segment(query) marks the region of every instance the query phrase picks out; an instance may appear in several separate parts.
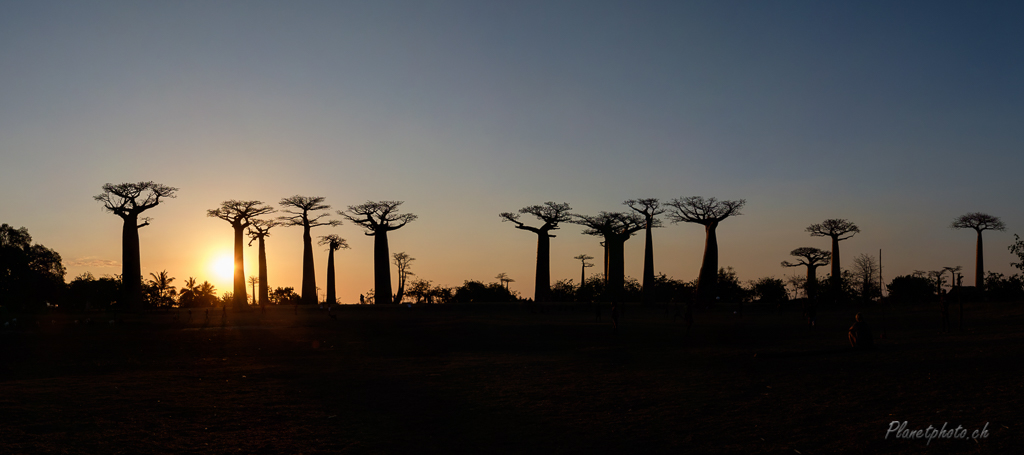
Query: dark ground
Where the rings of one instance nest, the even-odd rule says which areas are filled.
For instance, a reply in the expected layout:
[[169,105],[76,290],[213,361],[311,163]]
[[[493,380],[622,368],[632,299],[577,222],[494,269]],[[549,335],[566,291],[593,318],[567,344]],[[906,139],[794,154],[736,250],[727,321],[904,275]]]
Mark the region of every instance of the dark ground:
[[[207,325],[200,310],[191,324],[168,313],[116,316],[124,321],[109,325],[110,314],[22,316],[17,327],[0,328],[0,453],[592,453],[1019,453],[1024,444],[1021,421],[1024,390],[1024,304],[978,304],[968,308],[966,333],[938,334],[938,313],[932,307],[863,313],[876,329],[876,351],[852,352],[845,337],[855,310],[820,311],[818,328],[809,333],[798,311],[778,313],[754,309],[740,317],[725,309],[699,312],[689,338],[664,309],[629,308],[620,333],[612,333],[606,309],[603,324],[595,323],[593,310],[549,308],[542,314],[511,306],[351,307],[335,310],[337,321],[314,309],[274,308],[268,312],[229,313],[224,327],[217,309]],[[988,438],[973,440],[885,440],[886,432],[893,420],[909,421],[908,429],[961,424],[969,433],[988,424]],[[87,325],[73,321],[88,317],[102,321]],[[879,341],[880,323],[888,337]]]

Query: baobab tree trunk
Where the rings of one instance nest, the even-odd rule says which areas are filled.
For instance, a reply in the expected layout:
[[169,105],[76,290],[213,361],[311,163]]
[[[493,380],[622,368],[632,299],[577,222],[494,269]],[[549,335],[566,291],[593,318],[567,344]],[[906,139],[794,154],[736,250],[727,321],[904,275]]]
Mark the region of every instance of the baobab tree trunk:
[[610,300],[614,302],[620,302],[622,298],[624,283],[624,244],[625,240],[609,239],[606,238],[606,250],[608,253],[608,272],[606,284],[606,292]]
[[976,261],[976,288],[980,291],[984,291],[984,266],[983,251],[982,230],[976,230],[977,232]]
[[312,247],[312,240],[309,226],[304,226],[303,241],[304,241],[303,252],[302,292],[301,297],[303,303],[315,305],[318,299],[315,281],[314,261]]
[[267,268],[266,251],[264,238],[262,236],[258,238],[258,250],[259,262],[258,266],[259,270],[259,304],[264,305],[269,304],[269,289],[267,273]]
[[124,307],[132,311],[140,311],[142,302],[140,247],[138,219],[137,215],[128,215],[123,217],[122,248],[122,292]]
[[246,296],[247,291],[246,286],[244,270],[244,228],[240,223],[234,227],[234,261],[233,294],[233,306],[235,310],[245,308],[247,299]]
[[642,303],[649,304],[653,302],[654,298],[654,266],[652,236],[652,222],[648,220],[646,228],[645,250],[642,289]]
[[390,267],[390,257],[386,230],[378,230],[374,235],[374,303],[379,304],[388,304],[392,303]]
[[326,301],[327,304],[332,304],[336,303],[336,290],[335,277],[334,254],[334,249],[329,247],[329,252],[327,268]]
[[534,300],[537,302],[543,302],[547,301],[550,287],[550,237],[546,231],[540,231],[538,234],[538,243]]
[[811,266],[807,265],[807,275],[805,287],[805,291],[807,292],[807,296],[809,300],[814,300],[817,288],[816,271],[817,266]]
[[840,262],[840,253],[838,236],[832,236],[831,278],[830,278],[833,295],[831,296],[834,298],[838,298],[842,287],[841,284],[842,283]]
[[717,292],[718,264],[718,256],[717,237],[716,233],[717,223],[713,223],[705,226],[706,232],[706,240],[705,249],[698,279],[697,290],[697,296],[706,303],[714,302]]

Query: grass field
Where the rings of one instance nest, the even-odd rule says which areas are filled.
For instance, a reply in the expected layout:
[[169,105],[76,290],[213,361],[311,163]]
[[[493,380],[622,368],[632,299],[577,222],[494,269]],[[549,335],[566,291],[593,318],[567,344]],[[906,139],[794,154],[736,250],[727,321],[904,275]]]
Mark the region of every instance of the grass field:
[[[699,312],[689,337],[663,308],[630,307],[618,333],[612,331],[607,310],[600,324],[591,309],[553,306],[537,313],[516,306],[346,307],[334,310],[337,320],[314,308],[272,308],[267,312],[229,312],[222,324],[220,309],[211,311],[208,324],[200,310],[189,323],[184,312],[120,316],[112,326],[110,314],[23,316],[17,325],[0,330],[0,453],[781,453],[1018,453],[1023,446],[1024,306],[1018,303],[969,306],[965,331],[940,334],[938,313],[929,307],[863,311],[874,326],[877,348],[870,352],[851,351],[845,337],[855,309],[820,311],[817,329],[809,331],[798,312],[749,309],[741,316],[725,308]],[[987,424],[987,438],[931,441],[885,438],[891,421],[909,421],[907,429],[963,425],[969,435]]]

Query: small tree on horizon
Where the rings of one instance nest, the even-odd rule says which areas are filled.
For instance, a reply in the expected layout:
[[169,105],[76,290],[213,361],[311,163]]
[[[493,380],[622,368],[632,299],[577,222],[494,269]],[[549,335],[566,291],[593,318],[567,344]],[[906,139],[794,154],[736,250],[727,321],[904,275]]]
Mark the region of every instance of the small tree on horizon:
[[984,290],[984,269],[983,246],[982,234],[984,230],[1005,231],[1005,224],[997,217],[979,212],[973,212],[960,216],[951,223],[950,228],[955,229],[974,229],[977,235],[976,254],[976,276],[975,287],[979,290]]
[[409,277],[416,274],[410,271],[411,263],[416,259],[403,252],[398,252],[393,255],[394,262],[396,266],[398,274],[398,287],[395,298],[395,303],[401,303],[404,298],[407,279]]

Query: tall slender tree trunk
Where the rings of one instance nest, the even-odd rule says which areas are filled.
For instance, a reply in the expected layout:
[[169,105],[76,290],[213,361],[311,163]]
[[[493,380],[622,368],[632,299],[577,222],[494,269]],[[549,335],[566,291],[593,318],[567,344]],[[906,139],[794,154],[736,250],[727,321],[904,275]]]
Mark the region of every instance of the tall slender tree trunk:
[[142,307],[141,264],[138,219],[137,214],[123,216],[122,249],[122,296],[124,300],[124,307],[132,311],[140,311]]
[[984,264],[983,251],[982,230],[976,230],[977,232],[976,261],[976,288],[981,292],[984,288]]
[[542,230],[538,232],[538,243],[534,300],[539,303],[547,301],[550,287],[550,238],[547,231]]
[[809,300],[814,300],[816,293],[817,288],[816,271],[817,266],[807,265],[807,275],[805,287],[805,291],[807,292],[807,296]]
[[336,295],[335,270],[334,259],[334,249],[329,247],[329,252],[327,268],[326,295],[326,304],[332,304],[336,303]]
[[647,304],[653,303],[654,299],[654,282],[655,278],[654,273],[653,243],[652,236],[652,225],[653,221],[650,217],[647,221],[646,231],[645,248],[644,265],[642,287],[642,303]]
[[303,264],[301,300],[305,304],[317,305],[318,299],[316,288],[314,264],[312,246],[312,239],[310,231],[310,226],[306,225],[304,228],[303,239],[304,243],[303,250]]
[[390,257],[386,230],[381,229],[375,232],[374,237],[374,303],[379,304],[388,304],[393,303],[393,298],[391,292]]
[[608,273],[606,287],[606,292],[610,300],[614,302],[621,302],[624,286],[624,244],[625,240],[622,240],[606,237],[606,249],[608,253]]
[[258,239],[258,250],[259,262],[258,266],[259,270],[259,304],[264,305],[269,304],[269,290],[265,242],[264,237],[260,236]]
[[582,262],[581,267],[581,279],[579,288],[577,300],[581,299],[584,287],[585,281],[585,275],[586,265],[585,261],[580,261]]
[[840,261],[840,252],[838,236],[831,236],[832,240],[831,274],[830,280],[833,294],[832,297],[837,299],[840,294],[842,287],[842,281]]
[[244,269],[244,229],[240,223],[234,226],[234,265],[233,288],[233,305],[234,309],[242,309],[246,307],[247,293]]
[[716,233],[717,223],[712,223],[705,226],[706,232],[706,240],[704,253],[698,279],[697,290],[697,296],[705,302],[713,302],[717,294],[718,262],[718,256],[717,237]]

